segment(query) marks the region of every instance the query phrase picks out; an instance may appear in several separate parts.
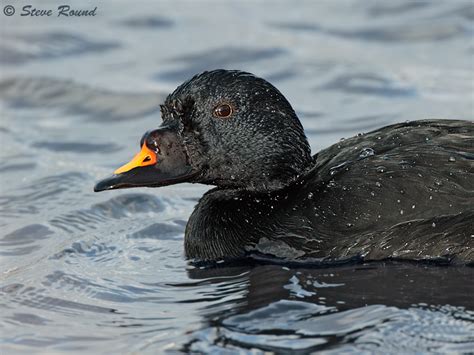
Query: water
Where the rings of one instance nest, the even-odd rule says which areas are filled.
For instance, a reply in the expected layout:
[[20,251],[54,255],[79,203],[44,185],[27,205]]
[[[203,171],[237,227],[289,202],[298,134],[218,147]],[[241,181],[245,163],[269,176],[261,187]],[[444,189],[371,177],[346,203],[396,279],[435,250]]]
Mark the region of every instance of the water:
[[[188,265],[183,256],[183,228],[197,200],[207,188],[203,186],[183,185],[158,189],[139,189],[93,194],[93,184],[133,156],[143,133],[159,124],[158,105],[169,91],[195,72],[220,67],[246,70],[269,79],[289,98],[301,118],[314,152],[347,137],[395,122],[432,117],[473,119],[473,30],[474,8],[471,2],[379,1],[306,2],[290,7],[288,3],[150,2],[100,1],[96,18],[26,18],[1,16],[0,64],[1,150],[0,222],[1,226],[0,327],[2,353],[148,353],[185,351],[229,353],[275,351],[339,353],[466,352],[474,350],[474,268],[389,263],[317,268],[289,267],[282,265],[235,265],[206,270]],[[41,8],[56,7],[57,3],[41,1]]]

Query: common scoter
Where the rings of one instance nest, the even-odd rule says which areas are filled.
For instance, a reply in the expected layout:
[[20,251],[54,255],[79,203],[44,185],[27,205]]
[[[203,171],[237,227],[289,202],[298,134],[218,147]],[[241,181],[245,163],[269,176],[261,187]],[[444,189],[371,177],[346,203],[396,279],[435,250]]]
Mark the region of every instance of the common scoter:
[[474,263],[474,122],[458,120],[431,120],[411,121],[392,125],[342,141],[312,156],[302,125],[290,104],[276,88],[263,79],[246,72],[225,70],[213,70],[197,75],[177,88],[161,106],[162,124],[156,129],[145,133],[140,143],[141,150],[131,162],[116,170],[113,176],[97,183],[95,191],[145,186],[156,187],[186,182],[216,185],[201,198],[187,224],[185,234],[185,253],[188,258],[196,260],[213,260],[239,258],[253,253],[291,260],[311,260],[336,261],[358,258],[366,260],[398,259],[413,260],[439,260],[461,264]]

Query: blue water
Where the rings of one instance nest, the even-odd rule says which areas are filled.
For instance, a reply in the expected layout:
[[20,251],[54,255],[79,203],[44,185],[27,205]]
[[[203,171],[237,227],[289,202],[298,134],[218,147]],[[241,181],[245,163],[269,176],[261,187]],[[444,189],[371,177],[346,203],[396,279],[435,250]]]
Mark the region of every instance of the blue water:
[[[183,228],[198,199],[209,187],[187,184],[157,189],[139,189],[93,194],[93,185],[135,154],[142,133],[160,124],[158,107],[165,95],[190,76],[205,69],[226,68],[246,70],[268,79],[284,93],[300,116],[314,152],[338,140],[391,123],[422,118],[472,119],[474,111],[474,7],[471,1],[343,1],[271,2],[169,1],[99,1],[95,18],[29,18],[0,14],[0,317],[0,353],[141,353],[183,352],[256,353],[270,352],[373,353],[468,353],[474,350],[474,268],[391,263],[349,265],[329,268],[287,267],[280,265],[233,265],[210,269],[189,266],[183,255]],[[60,3],[44,1],[38,8],[56,8]]]

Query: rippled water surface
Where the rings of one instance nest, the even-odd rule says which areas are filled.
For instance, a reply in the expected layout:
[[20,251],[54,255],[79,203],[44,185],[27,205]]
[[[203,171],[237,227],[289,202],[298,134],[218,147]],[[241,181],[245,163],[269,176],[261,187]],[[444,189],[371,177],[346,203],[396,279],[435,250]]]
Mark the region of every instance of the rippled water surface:
[[[198,185],[92,193],[93,184],[133,155],[143,132],[159,124],[158,105],[169,91],[196,72],[220,67],[251,71],[275,83],[293,104],[306,129],[313,152],[349,136],[395,122],[425,118],[473,119],[474,8],[471,1],[324,1],[290,4],[286,2],[164,2],[100,1],[95,18],[29,18],[1,16],[0,65],[0,157],[0,262],[0,349],[2,353],[148,353],[185,351],[208,352],[320,351],[330,353],[472,352],[474,348],[474,268],[390,263],[317,268],[287,267],[280,265],[235,265],[206,269],[189,266],[183,256],[183,228],[197,200],[207,188]],[[59,3],[41,1],[41,7],[55,8]]]

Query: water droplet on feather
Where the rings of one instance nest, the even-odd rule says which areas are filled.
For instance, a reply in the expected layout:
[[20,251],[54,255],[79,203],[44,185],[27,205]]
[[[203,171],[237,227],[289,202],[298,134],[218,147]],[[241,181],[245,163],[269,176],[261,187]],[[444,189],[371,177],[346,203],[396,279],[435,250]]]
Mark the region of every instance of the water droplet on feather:
[[360,152],[359,157],[363,159],[368,157],[371,156],[375,155],[375,151],[371,148],[365,148]]

